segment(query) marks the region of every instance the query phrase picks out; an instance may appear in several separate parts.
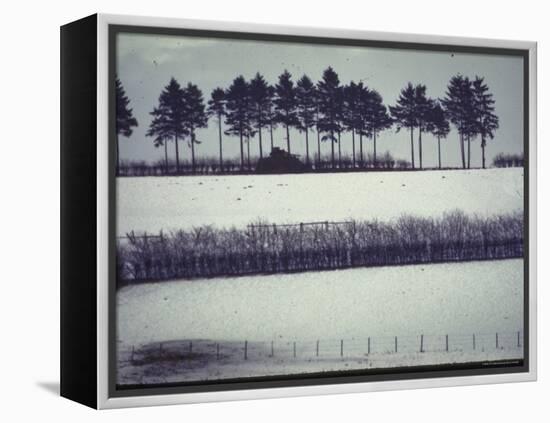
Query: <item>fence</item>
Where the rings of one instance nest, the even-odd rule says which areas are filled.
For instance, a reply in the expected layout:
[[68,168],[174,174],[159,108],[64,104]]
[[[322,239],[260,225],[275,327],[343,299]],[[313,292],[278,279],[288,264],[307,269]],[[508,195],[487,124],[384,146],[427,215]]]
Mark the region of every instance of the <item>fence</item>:
[[495,359],[499,359],[499,352],[519,353],[523,348],[523,331],[512,332],[431,335],[423,334],[411,336],[387,336],[329,339],[293,340],[286,341],[274,340],[263,342],[245,340],[217,342],[213,341],[187,340],[156,343],[138,347],[132,346],[129,359],[134,365],[147,364],[169,360],[178,360],[225,361],[229,362],[280,359],[314,360],[319,359],[342,359],[349,360],[380,356],[401,356],[412,359],[435,353],[462,353],[470,361],[485,361],[487,354],[494,354]]

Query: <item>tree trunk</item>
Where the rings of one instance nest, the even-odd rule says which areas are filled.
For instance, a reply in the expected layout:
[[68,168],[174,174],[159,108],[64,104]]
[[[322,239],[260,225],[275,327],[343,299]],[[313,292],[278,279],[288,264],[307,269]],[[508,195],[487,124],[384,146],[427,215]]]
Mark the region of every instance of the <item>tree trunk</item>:
[[191,129],[191,146],[192,164],[192,174],[195,174],[196,169],[195,160],[195,151],[194,147],[195,143],[195,136],[194,129]]
[[414,149],[414,140],[413,138],[414,128],[412,125],[410,128],[411,152],[411,161],[412,169],[415,169]]
[[309,139],[308,135],[309,131],[307,127],[306,128],[305,132],[306,136],[305,140],[306,142],[306,164],[310,165],[309,164]]
[[353,150],[352,154],[352,158],[353,168],[357,167],[356,166],[356,157],[355,138],[355,131],[352,127],[352,150]]
[[262,126],[260,125],[258,129],[259,135],[259,150],[260,158],[263,158],[262,140]]
[[273,125],[271,121],[270,124],[270,137],[271,147],[271,151],[272,151],[274,147],[273,138]]
[[221,115],[219,115],[218,118],[219,145],[219,156],[220,172],[223,172],[223,157],[222,150],[223,152],[222,145],[222,122]]
[[421,169],[423,168],[422,147],[422,129],[423,128],[419,127],[419,141],[418,139],[419,145],[419,168]]
[[374,157],[373,155],[374,166],[376,169],[377,165],[377,154],[376,137],[376,131],[373,131],[373,151]]
[[116,154],[117,160],[116,175],[119,175],[120,171],[120,163],[119,144],[119,137],[117,133],[116,140]]
[[362,130],[359,135],[360,139],[360,166],[362,169],[364,160],[363,153],[363,135]]
[[241,165],[241,172],[244,171],[244,154],[243,141],[243,137],[242,128],[239,133],[240,139],[240,147]]
[[168,157],[167,146],[167,141],[166,139],[162,142],[164,142],[165,158],[165,171],[167,175],[169,171]]
[[334,135],[334,131],[331,130],[330,135],[331,133],[331,161],[332,167],[334,170],[335,166],[335,159],[334,142],[335,142]]
[[320,168],[321,158],[321,138],[319,129],[318,126],[316,131],[317,133],[318,155],[318,162]]
[[338,131],[338,167],[339,169],[342,167],[341,162],[341,131]]
[[248,170],[250,173],[251,169],[250,154],[250,139],[248,135],[246,139],[247,149],[247,164]]
[[289,156],[291,154],[290,143],[289,126],[287,123],[286,127],[287,143],[287,148]]
[[464,146],[464,137],[462,133],[461,132],[459,140],[461,151],[461,156],[463,169],[467,168],[466,167],[465,157]]
[[469,170],[470,168],[470,157],[471,159],[470,150],[471,138],[470,134],[468,134],[467,139],[468,144],[467,153],[467,166]]
[[438,136],[438,166],[440,170],[441,168],[441,153],[440,138],[442,137]]
[[482,168],[485,169],[486,167],[485,150],[485,140],[483,136],[482,135],[482,140],[481,144],[482,150]]
[[178,137],[176,134],[175,139],[175,143],[176,161],[176,172],[178,175],[180,171],[179,158],[179,152],[178,141]]

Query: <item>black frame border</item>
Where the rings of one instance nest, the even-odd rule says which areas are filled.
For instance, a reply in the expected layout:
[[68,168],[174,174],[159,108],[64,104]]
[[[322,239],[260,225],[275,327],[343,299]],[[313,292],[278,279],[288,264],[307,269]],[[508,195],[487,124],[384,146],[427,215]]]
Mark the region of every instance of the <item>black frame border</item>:
[[97,408],[97,281],[97,87],[97,15],[92,15],[60,27],[60,237],[60,395],[93,408]]
[[[148,26],[108,24],[108,78],[109,86],[108,99],[109,121],[109,237],[108,345],[108,394],[109,398],[224,391],[245,390],[371,382],[503,374],[529,372],[529,267],[530,263],[529,238],[530,223],[529,216],[529,180],[530,160],[529,141],[530,94],[529,90],[530,68],[528,49],[473,46],[397,41],[389,41],[264,33]],[[116,68],[116,36],[121,33],[218,38],[224,39],[330,45],[346,47],[362,47],[462,53],[519,57],[523,59],[523,132],[524,154],[524,299],[524,358],[515,364],[509,361],[472,363],[349,371],[243,378],[201,382],[186,382],[170,384],[122,387],[116,385],[116,272],[115,265],[116,217],[115,132],[114,106],[115,102],[114,83]]]

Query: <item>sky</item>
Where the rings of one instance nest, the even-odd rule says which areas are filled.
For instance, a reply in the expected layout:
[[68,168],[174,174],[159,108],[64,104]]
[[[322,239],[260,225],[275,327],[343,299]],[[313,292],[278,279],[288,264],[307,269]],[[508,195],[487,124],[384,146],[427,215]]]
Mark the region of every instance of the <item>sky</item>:
[[[173,76],[183,87],[189,82],[197,85],[202,91],[206,103],[215,87],[227,88],[238,74],[250,80],[258,71],[271,84],[276,83],[279,75],[286,69],[291,73],[295,82],[305,73],[314,81],[321,79],[323,70],[330,66],[337,72],[342,84],[361,81],[381,94],[386,105],[394,105],[401,90],[408,82],[426,84],[428,97],[443,98],[449,79],[458,73],[473,78],[477,75],[484,78],[494,96],[496,111],[500,124],[494,139],[488,141],[486,152],[488,164],[497,153],[523,153],[523,63],[521,57],[451,52],[439,52],[366,47],[330,46],[315,44],[259,41],[166,35],[118,33],[116,44],[116,72],[123,85],[138,123],[130,138],[120,137],[120,154],[122,160],[141,160],[152,162],[164,158],[164,149],[154,147],[152,138],[145,136],[151,120],[150,113],[157,104],[160,93]],[[410,160],[410,134],[406,131],[396,132],[395,127],[380,134],[377,138],[377,151],[379,156],[388,150],[395,158]],[[219,147],[217,119],[210,119],[208,128],[197,131],[197,138],[202,143],[196,146],[196,157],[217,157]],[[442,166],[460,166],[460,146],[457,130],[453,126],[448,138],[442,141]],[[425,167],[437,166],[437,140],[426,133],[423,137],[423,162]],[[239,137],[223,136],[224,158],[237,157],[239,153]],[[291,130],[291,151],[305,156],[305,134]],[[478,139],[472,143],[472,167],[481,166],[481,147]],[[285,130],[279,127],[274,134],[275,146],[286,148]],[[342,152],[351,155],[351,133],[344,133],[342,137]],[[190,159],[191,152],[186,143],[180,143],[180,159]],[[316,133],[310,131],[310,151],[316,151]],[[259,155],[258,139],[251,141],[251,155]],[[373,151],[372,141],[364,140],[365,154]],[[263,137],[264,151],[268,151],[269,137],[266,130]],[[330,142],[322,144],[322,154],[330,154]],[[169,155],[174,158],[174,143],[169,143]],[[415,158],[418,159],[418,146],[415,141]]]

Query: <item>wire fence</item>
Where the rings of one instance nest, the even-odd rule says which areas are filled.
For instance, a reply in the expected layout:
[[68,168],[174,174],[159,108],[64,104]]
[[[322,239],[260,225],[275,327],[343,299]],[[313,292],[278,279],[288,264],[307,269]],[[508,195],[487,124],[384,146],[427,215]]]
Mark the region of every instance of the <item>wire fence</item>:
[[316,359],[358,359],[381,354],[394,354],[411,355],[437,353],[466,353],[472,355],[503,351],[520,351],[523,347],[523,331],[513,332],[478,333],[466,334],[442,334],[438,335],[422,334],[416,335],[361,337],[325,339],[253,341],[246,340],[238,341],[187,340],[154,343],[138,346],[132,346],[129,359],[134,364],[152,363],[175,359],[228,360],[232,362],[242,360],[291,359],[311,360]]

